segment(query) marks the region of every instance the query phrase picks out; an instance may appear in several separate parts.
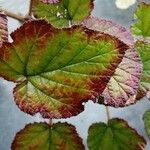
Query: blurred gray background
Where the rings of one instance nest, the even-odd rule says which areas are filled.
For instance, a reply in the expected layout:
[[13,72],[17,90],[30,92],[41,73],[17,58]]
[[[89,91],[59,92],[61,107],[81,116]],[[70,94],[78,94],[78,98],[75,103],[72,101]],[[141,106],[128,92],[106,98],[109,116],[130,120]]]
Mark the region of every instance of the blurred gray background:
[[[44,121],[39,115],[33,116],[28,115],[20,111],[16,105],[13,99],[12,91],[15,84],[6,81],[0,78],[0,150],[10,150],[11,143],[16,133],[21,129],[27,124],[33,122],[39,122]],[[83,139],[86,146],[87,133],[89,126],[93,123],[102,121],[105,122],[107,121],[105,107],[101,105],[94,104],[93,102],[89,101],[85,106],[85,111],[77,116],[67,119],[58,120],[54,120],[54,122],[60,121],[64,122],[66,121],[75,125],[79,134]],[[115,0],[95,0],[95,8],[93,12],[93,15],[98,17],[110,19],[117,22],[123,26],[130,27],[133,19],[133,13],[135,10],[137,3],[136,3],[128,8],[123,10],[116,7]],[[111,115],[113,117],[117,117],[122,118],[128,121],[129,125],[137,129],[139,134],[143,135],[146,139],[148,144],[146,150],[150,150],[150,143],[144,128],[142,117],[145,110],[150,108],[150,103],[147,99],[143,99],[134,105],[124,108],[115,109],[110,107]],[[4,8],[15,13],[19,13],[25,16],[28,12],[29,0],[0,0],[0,7]],[[20,26],[19,22],[11,18],[7,18],[9,19],[9,32],[13,31]],[[150,0],[146,1],[150,2]],[[133,137],[128,137],[131,138]]]

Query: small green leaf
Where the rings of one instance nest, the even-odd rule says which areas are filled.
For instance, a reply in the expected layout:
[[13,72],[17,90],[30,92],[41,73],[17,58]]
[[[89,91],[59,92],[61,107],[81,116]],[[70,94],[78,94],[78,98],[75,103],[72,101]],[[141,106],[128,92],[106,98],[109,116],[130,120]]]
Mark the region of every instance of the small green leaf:
[[89,129],[88,141],[87,139],[89,150],[142,150],[145,148],[146,142],[144,138],[137,133],[135,129],[131,128],[127,123],[127,122],[121,119],[119,119],[115,118],[108,121],[108,124],[102,123],[96,123],[92,125]]
[[150,109],[148,110],[144,113],[143,120],[144,120],[145,128],[149,136],[150,136]]
[[83,21],[83,20],[89,16],[93,8],[93,0],[61,0],[60,2],[53,4],[46,4],[37,0],[36,0],[34,4],[34,13],[37,18],[46,18],[53,26],[58,27],[68,27],[70,23],[74,24],[78,24]]
[[35,21],[27,22],[20,28],[12,34],[13,43],[4,43],[2,48],[0,50],[0,76],[8,80],[18,83],[14,91],[14,95],[16,103],[21,110],[32,115],[39,112],[46,118],[64,118],[73,116],[78,114],[84,110],[82,103],[92,99],[94,102],[103,91],[110,78],[113,74],[116,68],[122,59],[128,46],[114,37],[91,30],[88,29],[81,26],[73,26],[72,28],[58,29],[53,28],[52,26],[43,20],[39,21]]
[[137,19],[137,21],[131,28],[132,31],[134,35],[139,36],[149,37],[150,35],[150,4],[147,4],[143,2],[143,3],[140,4],[137,9],[135,13],[135,19]]
[[135,46],[139,53],[141,57],[143,64],[143,70],[141,78],[141,80],[138,90],[137,99],[140,99],[146,96],[149,100],[150,98],[150,56],[149,58],[150,54],[150,43],[141,41],[137,41],[139,42],[136,42]]
[[6,15],[1,12],[0,13],[0,48],[2,45],[2,43],[8,41],[8,34],[7,23],[7,19]]
[[84,146],[82,142],[82,140],[77,133],[75,127],[72,125],[65,123],[58,123],[54,124],[51,126],[45,123],[33,123],[35,124],[30,124],[26,125],[26,127],[16,134],[16,136],[12,144],[12,150],[84,150]]

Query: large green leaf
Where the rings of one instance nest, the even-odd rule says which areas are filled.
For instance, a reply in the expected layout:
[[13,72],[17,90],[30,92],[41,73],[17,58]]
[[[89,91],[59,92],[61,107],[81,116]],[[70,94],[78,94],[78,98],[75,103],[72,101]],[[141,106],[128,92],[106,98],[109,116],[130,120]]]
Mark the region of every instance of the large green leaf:
[[115,71],[114,75],[112,76],[105,89],[101,96],[103,96],[103,101],[99,101],[99,103],[103,103],[103,104],[112,106],[117,107],[123,107],[125,106],[136,102],[136,97],[138,86],[139,86],[140,78],[142,70],[142,64],[141,60],[137,51],[133,48],[134,42],[133,38],[127,29],[109,20],[101,19],[93,17],[86,19],[83,23],[86,27],[95,30],[103,32],[109,34],[118,38],[127,44],[130,48],[126,51],[123,59],[121,63],[120,63]]
[[56,29],[43,20],[41,21],[33,21],[25,23],[24,25],[12,34],[13,44],[5,43],[0,50],[0,76],[4,78],[18,83],[14,91],[15,100],[20,109],[32,115],[39,112],[41,113],[43,117],[52,118],[57,118],[68,117],[76,115],[84,110],[82,103],[90,99],[94,101],[103,91],[107,83],[122,59],[126,49],[129,48],[124,43],[113,37],[105,34],[100,34],[100,33],[80,26],[76,26],[66,29]]
[[102,123],[96,123],[94,124],[89,128],[88,143],[89,150],[143,150],[146,144],[146,143],[145,139],[136,132],[136,130],[135,130],[128,125],[127,122],[121,119],[112,119],[108,121],[108,124]]
[[147,110],[144,114],[143,118],[145,126],[145,128],[149,136],[150,136],[150,110]]
[[70,23],[71,24],[77,24],[79,23],[89,16],[93,8],[93,0],[61,0],[60,2],[53,4],[46,4],[37,0],[36,0],[34,4],[34,14],[35,14],[37,18],[46,18],[50,23],[56,27],[68,27]]
[[139,42],[136,42],[135,46],[140,54],[143,64],[143,70],[141,78],[141,80],[138,91],[137,98],[138,99],[140,99],[146,96],[150,99],[150,56],[149,58],[150,54],[150,43],[141,41],[137,41]]
[[0,13],[0,47],[1,47],[3,42],[8,41],[8,34],[7,23],[7,19],[6,15],[1,12]]
[[137,22],[131,27],[133,28],[131,28],[134,35],[139,36],[150,37],[150,4],[147,4],[143,2],[143,3],[140,4],[137,9],[135,13],[135,19],[137,19]]
[[69,124],[65,123],[58,123],[51,126],[45,123],[36,123],[32,124],[28,124],[24,129],[17,133],[17,134],[12,144],[12,150],[84,150],[84,146],[82,142],[82,140],[77,133],[75,127]]

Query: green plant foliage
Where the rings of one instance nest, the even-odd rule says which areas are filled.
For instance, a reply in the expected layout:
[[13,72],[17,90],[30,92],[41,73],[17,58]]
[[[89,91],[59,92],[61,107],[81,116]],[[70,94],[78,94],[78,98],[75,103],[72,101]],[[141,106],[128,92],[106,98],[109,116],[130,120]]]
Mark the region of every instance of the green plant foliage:
[[46,4],[37,0],[34,3],[34,13],[37,18],[44,18],[48,20],[53,26],[61,28],[62,27],[68,27],[70,23],[71,24],[79,24],[83,19],[87,18],[90,14],[93,8],[94,4],[93,5],[93,0],[62,0],[59,2],[55,4]]
[[145,126],[145,128],[149,136],[150,136],[150,110],[147,110],[144,114],[143,118]]
[[105,34],[99,34],[99,33],[80,26],[76,26],[66,29],[56,29],[43,20],[39,21],[31,21],[26,23],[20,28],[12,34],[13,43],[5,43],[0,51],[0,76],[4,78],[18,83],[14,91],[15,101],[21,110],[32,115],[39,112],[41,113],[43,117],[50,118],[66,118],[77,114],[84,110],[82,103],[90,99],[94,101],[103,91],[110,78],[113,74],[116,68],[122,59],[126,50],[129,49],[127,45],[117,39]]
[[82,140],[77,133],[75,127],[72,125],[65,123],[58,123],[54,124],[51,126],[45,123],[35,123],[33,124],[28,124],[24,129],[17,133],[15,138],[12,144],[12,150],[84,150],[84,146],[82,142]]
[[142,3],[138,6],[138,7],[135,13],[135,19],[137,19],[137,22],[131,27],[133,28],[131,28],[134,35],[139,36],[149,37],[150,35],[150,4]]
[[146,96],[150,99],[150,56],[149,58],[150,54],[150,43],[141,41],[138,41],[135,45],[135,46],[139,53],[141,57],[143,64],[143,70],[141,78],[141,80],[138,91],[137,98],[138,99],[140,99]]
[[91,126],[89,129],[89,133],[87,143],[88,141],[88,144],[89,150],[143,150],[146,144],[146,142],[143,137],[139,135],[136,131],[127,124],[127,122],[121,119],[119,119],[115,118],[108,121],[108,124],[102,123],[96,123],[92,125]]

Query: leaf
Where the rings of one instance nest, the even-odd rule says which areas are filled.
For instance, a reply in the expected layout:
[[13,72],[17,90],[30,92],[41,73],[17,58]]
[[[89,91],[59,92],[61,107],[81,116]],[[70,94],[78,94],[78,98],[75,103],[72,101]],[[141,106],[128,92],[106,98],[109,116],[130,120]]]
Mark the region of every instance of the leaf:
[[138,91],[137,98],[138,99],[140,99],[146,96],[149,100],[150,98],[150,57],[149,59],[150,53],[150,43],[141,41],[137,41],[139,42],[136,42],[135,46],[140,54],[143,64],[143,70],[141,78],[141,80]]
[[135,49],[133,49],[133,39],[131,35],[127,29],[108,20],[100,19],[92,17],[84,21],[83,23],[86,27],[91,29],[100,31],[109,34],[118,38],[130,46],[130,48],[126,51],[123,59],[115,71],[114,75],[111,78],[107,85],[107,86],[101,96],[104,98],[103,100],[99,99],[99,103],[103,103],[106,105],[108,105],[116,107],[122,107],[130,104],[135,102],[136,101],[136,97],[137,91],[139,85],[142,68],[142,63],[140,58],[139,55]]
[[150,4],[147,4],[143,2],[143,3],[140,4],[137,9],[135,13],[135,19],[137,19],[137,21],[131,28],[132,32],[135,36],[139,36],[150,37]]
[[24,129],[17,133],[15,138],[12,144],[12,150],[55,150],[84,150],[84,146],[82,142],[82,140],[77,133],[75,127],[72,125],[65,123],[58,123],[54,124],[51,126],[45,123],[36,123],[32,124],[28,124]]
[[122,61],[119,65],[114,74],[111,78],[106,87],[102,95],[102,97],[103,95],[105,100],[103,104],[108,105],[116,107],[123,107],[136,102],[137,88],[138,90],[139,85],[141,72],[142,68],[142,64],[138,54],[135,49],[128,49],[126,52],[124,57]]
[[147,110],[144,114],[143,118],[145,126],[145,130],[146,129],[148,135],[150,136],[150,110]]
[[64,27],[69,27],[70,24],[78,24],[82,22],[83,20],[89,16],[92,10],[94,5],[93,2],[95,0],[75,0],[77,1],[71,0],[62,0],[59,2],[55,4],[45,4],[37,0],[36,0],[34,6],[34,13],[37,18],[46,18],[53,26],[61,28]]
[[127,122],[121,119],[119,119],[115,118],[108,121],[108,124],[102,123],[96,123],[92,125],[89,129],[88,133],[89,133],[87,141],[88,143],[89,150],[129,150],[142,150],[145,148],[146,142],[144,138],[137,133],[135,129],[131,128],[127,123]]
[[13,81],[18,83],[14,91],[14,95],[16,103],[21,110],[32,115],[39,112],[45,118],[64,118],[79,114],[85,109],[82,103],[87,101],[90,99],[94,101],[102,93],[114,71],[122,59],[125,51],[129,47],[114,37],[87,29],[80,26],[76,26],[66,29],[56,29],[43,20],[40,21],[33,21],[25,23],[25,24],[11,35],[13,40],[12,44],[5,43],[1,49],[0,66],[0,76],[1,76],[8,80]]
[[7,19],[6,15],[1,12],[0,13],[0,47],[1,47],[3,42],[6,41],[8,41],[8,36],[7,23]]

